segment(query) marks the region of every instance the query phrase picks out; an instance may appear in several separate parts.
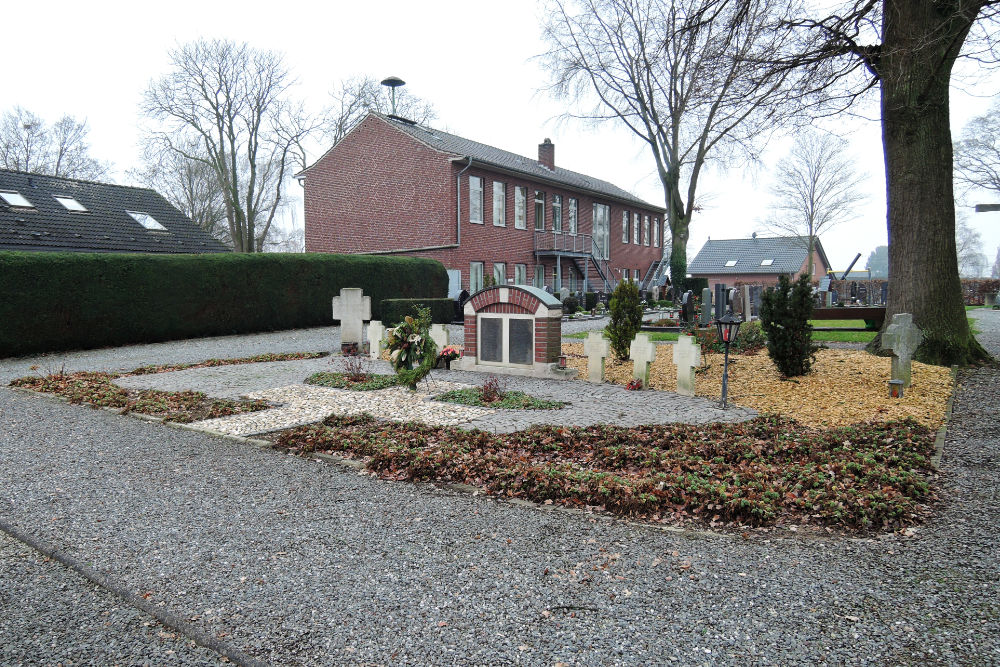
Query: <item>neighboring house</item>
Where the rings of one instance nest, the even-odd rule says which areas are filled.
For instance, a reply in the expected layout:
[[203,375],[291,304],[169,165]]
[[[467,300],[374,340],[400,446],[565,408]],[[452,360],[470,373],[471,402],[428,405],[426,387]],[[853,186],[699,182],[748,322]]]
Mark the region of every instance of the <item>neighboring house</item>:
[[[803,237],[777,237],[767,238],[754,236],[746,239],[708,240],[688,266],[688,272],[692,278],[706,278],[711,289],[717,284],[733,286],[738,283],[747,284],[774,285],[782,274],[790,276],[794,279],[808,270],[808,239]],[[816,238],[813,255],[813,276],[814,280],[826,275],[829,263],[820,241]]]
[[4,170],[0,170],[0,250],[65,252],[217,253],[231,250],[199,227],[153,190]]
[[648,204],[612,184],[555,166],[555,147],[547,138],[539,147],[537,161],[421,125],[399,117],[371,113],[308,169],[297,175],[305,187],[305,243],[307,252],[397,254],[436,258],[449,269],[451,295],[480,290],[487,280],[575,291],[609,291],[623,277],[633,278],[644,288],[659,280],[667,262],[661,262],[664,209]]

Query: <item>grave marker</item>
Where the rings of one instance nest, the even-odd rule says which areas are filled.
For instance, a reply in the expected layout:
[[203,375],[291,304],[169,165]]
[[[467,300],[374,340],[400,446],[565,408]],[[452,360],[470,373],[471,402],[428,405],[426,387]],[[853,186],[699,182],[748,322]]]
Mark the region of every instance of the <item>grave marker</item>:
[[449,333],[447,327],[443,324],[432,324],[430,330],[430,336],[435,343],[439,354],[449,343]]
[[695,367],[701,364],[701,348],[693,336],[681,335],[673,348],[673,361],[677,368],[677,393],[686,396],[695,396]]
[[708,288],[704,288],[702,291],[702,300],[701,307],[700,324],[704,326],[708,325],[712,319],[712,291]]
[[371,297],[363,295],[363,290],[359,288],[342,288],[339,296],[333,298],[333,318],[340,320],[342,353],[345,349],[352,349],[356,352],[360,348],[363,338],[363,321],[371,319]]
[[639,333],[632,342],[629,349],[629,357],[633,362],[633,379],[638,379],[642,381],[643,385],[643,389],[647,389],[649,384],[649,371],[651,363],[655,360],[656,354],[656,345],[650,339],[648,334]]
[[922,332],[913,323],[911,313],[898,313],[893,316],[891,324],[887,328],[882,337],[882,347],[892,351],[891,372],[891,380],[903,380],[903,387],[909,387],[911,383],[911,363],[913,355],[923,338]]
[[608,341],[604,338],[602,333],[590,331],[584,343],[584,350],[588,358],[588,381],[598,383],[604,382],[605,362],[605,358],[608,356],[610,347]]
[[386,331],[386,327],[378,320],[373,320],[369,322],[368,331],[368,335],[370,355],[371,359],[379,359],[382,351]]

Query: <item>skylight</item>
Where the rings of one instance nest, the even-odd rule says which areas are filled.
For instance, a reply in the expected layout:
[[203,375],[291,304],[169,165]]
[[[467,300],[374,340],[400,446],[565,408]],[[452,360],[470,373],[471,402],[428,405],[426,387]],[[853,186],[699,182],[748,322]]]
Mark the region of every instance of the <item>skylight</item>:
[[143,212],[126,211],[131,217],[141,224],[144,228],[152,230],[159,230],[166,231],[165,227],[153,218],[150,214]]
[[730,260],[726,262],[725,266],[728,267],[733,267],[737,265],[738,261],[739,260]]
[[763,260],[762,260],[760,265],[763,266],[771,266],[775,260],[771,259],[765,259]]
[[32,208],[35,206],[22,195],[16,192],[0,192],[0,196],[8,205],[13,207]]
[[88,209],[81,204],[75,199],[71,197],[54,195],[54,198],[69,211],[80,212],[88,212]]

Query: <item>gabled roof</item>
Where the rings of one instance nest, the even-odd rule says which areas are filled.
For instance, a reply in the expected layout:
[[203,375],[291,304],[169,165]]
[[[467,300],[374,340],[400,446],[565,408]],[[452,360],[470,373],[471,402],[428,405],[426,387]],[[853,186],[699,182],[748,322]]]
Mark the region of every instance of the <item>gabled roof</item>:
[[[31,208],[11,206],[0,197],[0,250],[45,251],[181,253],[230,252],[227,247],[195,224],[154,190],[5,170],[0,170],[0,193],[16,192],[31,202]],[[165,230],[148,229],[130,215],[129,211],[149,215]],[[72,198],[85,208],[85,212],[68,210],[56,197]]]
[[[774,237],[768,238],[758,237],[745,239],[708,240],[688,266],[688,272],[693,276],[702,275],[751,274],[793,274],[799,272],[807,259],[808,251],[808,237]],[[819,239],[815,239],[815,248],[826,267],[830,265]]]
[[[626,204],[638,206],[663,214],[666,209],[646,202],[626,191],[608,182],[556,166],[554,170],[543,166],[535,159],[519,155],[439,130],[424,126],[400,117],[371,112],[369,113],[431,148],[453,155],[456,161],[467,162],[462,158],[471,158],[474,165],[494,168],[509,173],[521,175],[532,180],[545,182]],[[308,168],[301,173],[308,173]]]

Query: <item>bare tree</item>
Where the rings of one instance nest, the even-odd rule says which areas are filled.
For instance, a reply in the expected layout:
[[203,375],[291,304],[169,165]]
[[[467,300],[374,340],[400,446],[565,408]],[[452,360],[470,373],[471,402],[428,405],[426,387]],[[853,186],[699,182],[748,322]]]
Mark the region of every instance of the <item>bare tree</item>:
[[[151,83],[145,94],[145,111],[162,124],[152,134],[166,148],[189,160],[203,164],[211,170],[221,191],[234,252],[260,252],[275,216],[285,203],[285,189],[294,157],[300,154],[301,141],[311,127],[300,105],[289,101],[289,92],[293,82],[281,56],[273,52],[255,49],[244,43],[215,40],[188,43],[170,51],[173,72]],[[194,150],[189,141],[196,138]]]
[[[890,266],[890,285],[885,324],[897,313],[910,312],[925,336],[915,358],[932,364],[965,364],[989,357],[972,335],[964,311],[956,248],[952,143],[949,119],[949,89],[954,65],[962,53],[979,60],[995,60],[996,18],[1000,0],[848,0],[827,13],[812,8],[783,23],[782,29],[801,37],[794,49],[771,59],[779,72],[791,67],[826,73],[828,87],[844,89],[848,99],[878,86],[887,184],[887,218]],[[881,335],[869,347],[876,351],[881,349]]]
[[813,275],[815,241],[821,233],[842,222],[857,219],[856,207],[867,198],[858,189],[867,177],[856,172],[851,158],[846,154],[847,142],[831,134],[808,131],[801,135],[793,146],[790,155],[780,161],[777,166],[776,179],[771,188],[773,214],[766,223],[767,227],[777,234],[802,238],[809,254],[809,276]]
[[956,216],[956,245],[960,277],[968,278],[977,278],[985,275],[989,267],[988,257],[982,251],[982,238],[980,233],[969,224],[968,218],[964,213]]
[[649,147],[663,188],[671,239],[670,272],[675,284],[681,284],[686,276],[689,227],[698,204],[697,193],[699,178],[708,161],[741,156],[752,160],[772,129],[783,123],[794,107],[789,98],[791,71],[768,71],[759,65],[765,54],[778,50],[783,34],[769,29],[785,4],[780,1],[745,0],[549,0],[544,31],[550,50],[541,57],[552,72],[551,92],[576,102],[578,109],[572,116],[597,122],[612,120],[627,128]]
[[884,279],[889,277],[888,264],[888,245],[882,245],[875,248],[870,254],[866,263],[867,268],[871,270],[871,277]]
[[159,141],[147,138],[144,147],[141,168],[129,172],[129,176],[133,181],[157,191],[195,223],[214,237],[231,246],[232,242],[230,235],[223,192],[213,169],[205,161],[186,157],[199,151],[198,139],[192,138],[186,140],[176,139],[182,147],[181,151],[172,150]]
[[[333,103],[324,122],[324,132],[331,143],[336,144],[370,111],[386,114],[393,112],[390,91],[372,76],[356,76],[342,81],[332,93]],[[410,93],[404,87],[396,90],[396,114],[425,125],[438,117],[432,104]]]
[[996,279],[1000,279],[1000,246],[998,246],[997,251],[996,258],[993,264],[991,272],[991,278]]
[[963,129],[960,140],[955,143],[954,151],[955,163],[955,178],[962,185],[971,189],[982,189],[990,191],[994,196],[1000,197],[1000,103],[995,103],[986,114],[972,119]]
[[68,178],[97,179],[104,177],[109,169],[108,165],[92,157],[86,140],[88,132],[86,121],[80,121],[66,114],[50,127],[37,115],[18,106],[4,113],[0,123],[0,162],[2,168]]

